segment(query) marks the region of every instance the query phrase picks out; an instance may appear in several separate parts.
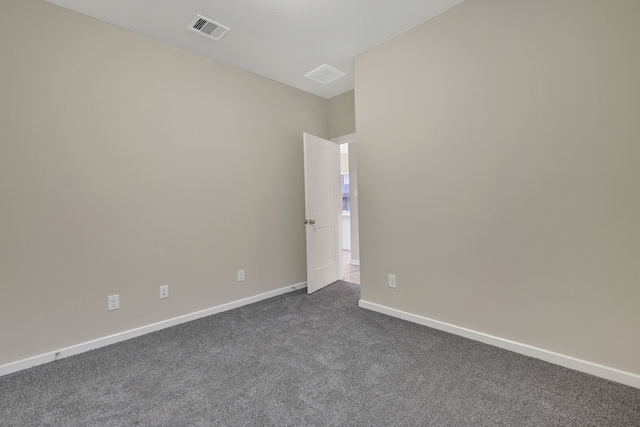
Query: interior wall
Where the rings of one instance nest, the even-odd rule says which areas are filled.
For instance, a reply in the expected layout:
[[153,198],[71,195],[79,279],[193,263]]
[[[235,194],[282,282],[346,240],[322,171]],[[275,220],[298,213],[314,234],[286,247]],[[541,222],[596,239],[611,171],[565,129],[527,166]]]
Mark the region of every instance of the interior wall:
[[[3,0],[0,4],[0,276],[0,365],[10,362],[306,281],[305,256],[302,132],[329,138],[328,101],[255,75],[217,63],[39,0]],[[107,295],[120,294],[120,310],[107,312]],[[169,299],[159,300],[159,285],[169,284]],[[245,268],[247,280],[238,284],[235,273]]]
[[[355,58],[355,84],[360,204],[362,299],[367,301],[640,375],[640,341],[636,339],[640,322],[640,196],[640,79],[640,3],[632,0],[568,0],[564,1],[470,0]],[[397,274],[397,289],[388,288],[387,274]]]
[[335,138],[350,134],[355,133],[355,100],[354,91],[352,90],[328,100],[329,130],[330,138]]

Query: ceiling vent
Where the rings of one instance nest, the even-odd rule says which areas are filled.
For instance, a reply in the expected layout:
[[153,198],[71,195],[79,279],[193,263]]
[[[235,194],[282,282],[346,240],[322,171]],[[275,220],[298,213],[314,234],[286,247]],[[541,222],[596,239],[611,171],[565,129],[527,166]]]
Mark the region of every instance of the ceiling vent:
[[347,74],[331,66],[325,64],[304,75],[308,78],[323,84],[327,84],[332,82],[346,75]]
[[188,28],[193,31],[215,40],[218,41],[229,31],[229,28],[200,15],[196,15],[196,16],[191,23]]

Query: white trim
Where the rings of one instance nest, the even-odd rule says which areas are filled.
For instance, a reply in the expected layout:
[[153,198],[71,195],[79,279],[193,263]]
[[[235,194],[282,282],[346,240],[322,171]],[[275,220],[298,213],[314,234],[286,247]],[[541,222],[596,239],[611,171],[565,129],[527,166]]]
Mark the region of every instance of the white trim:
[[558,365],[640,389],[640,375],[597,364],[532,346],[502,338],[417,315],[362,300],[358,304],[362,308],[377,312],[450,333],[481,342]]
[[89,341],[79,344],[56,350],[0,366],[0,377],[12,373],[63,358],[123,341],[187,322],[247,305],[307,287],[306,281],[295,285],[285,287],[254,296],[235,301],[173,318]]
[[348,143],[356,142],[356,133],[352,133],[350,134],[344,135],[339,137],[333,138],[329,141],[331,141],[339,145],[343,144]]
[[358,265],[358,266],[360,265],[360,261],[356,259],[351,259],[350,262],[351,265]]

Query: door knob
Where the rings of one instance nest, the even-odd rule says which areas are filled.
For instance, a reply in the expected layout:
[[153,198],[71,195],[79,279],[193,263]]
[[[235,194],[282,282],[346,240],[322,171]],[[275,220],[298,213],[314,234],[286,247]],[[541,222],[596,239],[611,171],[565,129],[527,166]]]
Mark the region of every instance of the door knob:
[[317,222],[313,219],[310,219],[309,222],[309,224],[314,224]]
[[306,226],[309,222],[309,221],[305,219],[304,223]]

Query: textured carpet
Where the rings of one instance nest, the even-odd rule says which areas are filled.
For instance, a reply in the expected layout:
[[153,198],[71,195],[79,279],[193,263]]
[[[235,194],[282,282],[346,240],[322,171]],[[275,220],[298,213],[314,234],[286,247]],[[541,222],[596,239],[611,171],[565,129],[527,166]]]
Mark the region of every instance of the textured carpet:
[[298,291],[0,378],[0,425],[6,426],[237,426],[242,425],[329,426],[640,426],[640,390],[635,389],[435,330],[358,308],[359,288],[352,284],[339,282],[310,296]]

